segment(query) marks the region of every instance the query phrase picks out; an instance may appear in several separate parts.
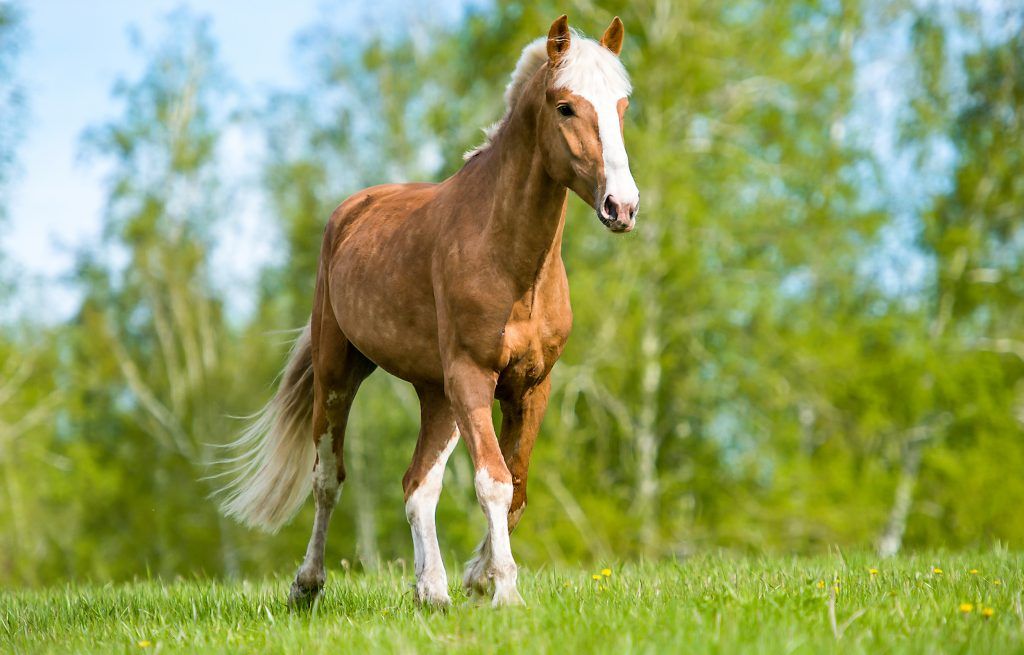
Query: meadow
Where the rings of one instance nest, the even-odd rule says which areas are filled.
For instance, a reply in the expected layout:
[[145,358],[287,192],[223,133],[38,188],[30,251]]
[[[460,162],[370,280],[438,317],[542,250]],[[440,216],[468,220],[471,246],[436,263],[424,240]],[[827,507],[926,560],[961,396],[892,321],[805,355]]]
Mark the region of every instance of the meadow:
[[400,561],[386,565],[375,573],[332,572],[324,595],[310,612],[290,613],[283,602],[288,583],[285,577],[259,581],[223,582],[207,580],[139,581],[126,584],[84,585],[0,592],[0,652],[306,652],[310,653],[387,652],[717,653],[722,652],[783,653],[989,653],[1024,652],[1024,615],[1021,608],[1024,556],[1018,553],[916,554],[878,562],[868,553],[834,553],[811,558],[711,555],[658,563],[609,564],[604,568],[522,569],[519,584],[527,606],[497,611],[464,595],[451,575],[454,606],[448,611],[428,611],[415,606],[409,587],[411,576]]

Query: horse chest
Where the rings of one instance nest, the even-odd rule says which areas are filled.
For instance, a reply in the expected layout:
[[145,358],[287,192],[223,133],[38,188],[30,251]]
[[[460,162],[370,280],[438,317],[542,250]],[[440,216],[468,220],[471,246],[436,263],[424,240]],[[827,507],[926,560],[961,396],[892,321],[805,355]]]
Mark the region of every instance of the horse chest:
[[518,382],[528,386],[545,378],[561,354],[571,329],[571,315],[567,302],[556,307],[548,307],[529,315],[518,317],[513,312],[513,318],[504,326],[502,346],[502,359],[505,364],[502,376],[510,382]]

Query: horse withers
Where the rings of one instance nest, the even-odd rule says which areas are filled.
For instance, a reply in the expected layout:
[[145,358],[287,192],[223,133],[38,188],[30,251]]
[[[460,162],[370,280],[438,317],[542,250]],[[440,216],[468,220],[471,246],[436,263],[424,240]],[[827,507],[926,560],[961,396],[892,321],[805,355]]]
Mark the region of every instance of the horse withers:
[[[421,405],[421,425],[412,461],[403,479],[407,515],[413,534],[417,602],[440,606],[450,605],[447,577],[436,535],[435,517],[446,461],[461,436],[475,466],[475,489],[489,528],[463,575],[466,589],[492,595],[494,606],[522,603],[509,539],[525,508],[529,459],[548,402],[551,369],[563,350],[572,325],[567,278],[560,254],[569,188],[595,209],[598,220],[614,233],[633,229],[640,197],[629,168],[621,127],[632,85],[619,58],[625,31],[617,16],[598,43],[570,30],[565,15],[553,22],[547,37],[538,39],[524,48],[505,93],[506,113],[456,174],[438,184],[386,184],[355,193],[333,212],[324,233],[310,323],[297,339],[275,396],[237,441],[236,478],[225,489],[224,511],[247,524],[275,531],[295,513],[312,489],[316,508],[312,536],[288,598],[293,606],[311,602],[325,583],[324,548],[329,521],[345,478],[343,446],[349,410],[361,382],[378,366],[415,386]],[[493,428],[490,407],[497,398],[502,414],[500,435]]]

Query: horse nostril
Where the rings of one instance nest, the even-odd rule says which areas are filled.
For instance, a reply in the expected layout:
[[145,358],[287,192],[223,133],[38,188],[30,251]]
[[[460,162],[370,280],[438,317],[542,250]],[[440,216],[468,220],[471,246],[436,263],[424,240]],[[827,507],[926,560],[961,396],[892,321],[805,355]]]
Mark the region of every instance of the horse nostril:
[[613,197],[609,195],[608,197],[607,195],[603,204],[603,208],[605,215],[609,218],[617,218],[617,207]]

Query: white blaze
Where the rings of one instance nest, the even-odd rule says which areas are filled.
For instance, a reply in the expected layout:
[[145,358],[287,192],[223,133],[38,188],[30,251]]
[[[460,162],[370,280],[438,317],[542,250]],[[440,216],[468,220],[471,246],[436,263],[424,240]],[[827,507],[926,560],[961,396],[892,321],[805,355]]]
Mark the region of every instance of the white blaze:
[[[632,89],[628,76],[618,57],[603,46],[574,32],[568,50],[559,66],[554,79],[555,86],[566,88],[588,101],[597,113],[599,137],[601,142],[606,182],[604,193],[615,197],[618,202],[637,205],[639,201],[639,192],[630,171],[618,113],[618,104],[621,99],[629,96]],[[597,198],[599,204],[604,198]]]

